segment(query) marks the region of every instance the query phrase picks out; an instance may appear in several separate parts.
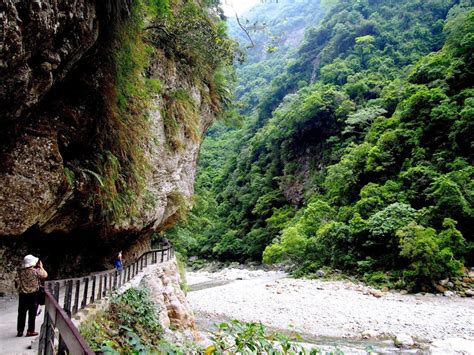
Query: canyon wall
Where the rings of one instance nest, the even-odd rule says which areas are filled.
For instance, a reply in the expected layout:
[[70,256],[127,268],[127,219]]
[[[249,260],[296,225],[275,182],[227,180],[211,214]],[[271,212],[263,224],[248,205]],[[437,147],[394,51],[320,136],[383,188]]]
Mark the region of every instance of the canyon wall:
[[[21,1],[6,0],[0,4],[0,20],[3,30],[0,37],[0,292],[12,292],[12,273],[26,253],[39,254],[52,277],[89,272],[109,266],[114,254],[123,249],[125,258],[130,258],[149,248],[151,235],[172,225],[189,205],[193,194],[195,170],[202,136],[214,119],[219,107],[209,98],[211,89],[209,81],[188,74],[194,72],[193,64],[189,60],[184,71],[180,56],[169,54],[170,44],[147,28],[157,23],[145,1],[115,1],[81,0],[60,2],[52,0]],[[177,93],[184,93],[186,97],[180,103]]]

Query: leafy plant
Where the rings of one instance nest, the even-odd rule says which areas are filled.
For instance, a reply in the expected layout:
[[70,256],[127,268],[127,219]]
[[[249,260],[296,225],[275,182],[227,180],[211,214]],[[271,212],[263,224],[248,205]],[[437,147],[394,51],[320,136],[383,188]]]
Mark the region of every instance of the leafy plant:
[[271,333],[267,333],[266,327],[261,323],[243,323],[237,320],[231,320],[230,322],[222,323],[217,326],[217,330],[212,333],[211,339],[214,344],[206,349],[205,354],[212,354],[239,353],[247,353],[290,354],[294,353],[305,354],[316,354],[320,351],[316,349],[308,351],[296,343],[300,338],[298,334],[294,333],[290,336],[275,332]]
[[121,353],[128,353],[145,354],[159,346],[163,331],[157,319],[155,305],[151,300],[147,290],[140,288],[131,288],[120,295],[115,295],[111,300],[109,309],[88,322],[81,324],[80,331],[91,347],[95,351],[101,351],[112,354]]
[[196,103],[185,89],[178,89],[167,93],[164,96],[164,104],[162,109],[162,113],[166,136],[172,148],[179,151],[183,149],[185,144],[184,139],[179,137],[182,128],[184,130],[184,134],[195,142],[199,141],[200,137],[199,117]]

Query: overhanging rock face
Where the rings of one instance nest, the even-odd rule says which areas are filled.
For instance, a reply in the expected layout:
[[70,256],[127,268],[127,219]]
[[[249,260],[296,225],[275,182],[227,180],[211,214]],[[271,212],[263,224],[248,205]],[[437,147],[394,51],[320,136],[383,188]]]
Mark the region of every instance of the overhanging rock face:
[[83,0],[62,2],[52,1],[28,1],[6,0],[0,4],[0,22],[2,30],[2,41],[0,49],[0,105],[2,109],[0,113],[0,120],[3,124],[7,121],[13,121],[21,119],[29,109],[35,107],[56,83],[61,80],[67,75],[71,68],[96,41],[98,36],[99,26],[96,9],[95,0]]
[[2,134],[0,157],[0,235],[20,235],[33,225],[44,222],[64,197],[67,189],[64,183],[63,160],[60,153],[57,140],[57,133],[52,126],[59,117],[49,117],[36,111],[55,84],[59,83],[67,76],[71,69],[92,46],[97,41],[99,30],[95,1],[82,0],[60,4],[55,1],[20,1],[6,0],[0,7],[0,21],[3,32],[0,55],[0,122]]
[[[173,149],[168,143],[161,109],[167,97],[159,92],[151,96],[146,110],[147,130],[134,147],[141,151],[147,162],[147,169],[139,172],[142,183],[140,194],[128,196],[128,203],[134,210],[133,214],[122,213],[111,220],[104,217],[119,202],[111,201],[109,205],[97,204],[102,182],[94,169],[94,161],[108,156],[110,148],[101,143],[110,132],[111,100],[115,100],[112,51],[121,43],[111,40],[116,23],[127,20],[129,1],[82,0],[59,2],[51,0],[35,1],[19,1],[7,0],[0,4],[0,21],[3,31],[0,35],[0,251],[2,270],[13,271],[24,252],[43,253],[60,267],[59,259],[88,263],[87,258],[77,253],[87,250],[91,259],[109,260],[118,249],[126,250],[139,239],[170,226],[179,218],[178,210],[192,197],[200,140],[189,136],[184,129],[176,133],[182,143],[179,149]],[[197,128],[201,137],[214,119],[213,107],[202,97],[203,88],[179,71],[173,59],[167,58],[159,47],[144,74],[148,78],[158,80],[166,90],[185,89],[195,103],[198,116]],[[59,244],[64,248],[62,255],[57,255]],[[54,250],[55,254],[50,256],[48,250]]]
[[[68,233],[76,229],[101,226],[114,233],[129,231],[136,233],[146,228],[157,229],[170,223],[170,219],[176,211],[172,194],[190,198],[192,194],[196,163],[200,142],[190,139],[183,134],[183,148],[177,151],[168,148],[161,114],[159,108],[163,98],[157,95],[148,115],[150,122],[148,136],[139,144],[150,162],[151,170],[143,173],[147,202],[132,218],[125,216],[114,221],[113,226],[104,225],[104,219],[97,218],[97,209],[89,203],[97,193],[93,175],[88,173],[89,162],[97,154],[104,154],[98,146],[94,146],[94,140],[108,132],[101,132],[108,99],[105,92],[113,76],[108,69],[107,46],[113,19],[108,16],[107,9],[94,1],[77,1],[70,4],[60,4],[54,1],[30,2],[7,1],[1,21],[5,29],[5,37],[0,59],[0,73],[1,77],[0,98],[2,109],[0,115],[3,137],[0,158],[0,235],[20,235],[33,227],[47,234],[55,232]],[[213,120],[211,109],[203,102],[199,90],[176,72],[176,67],[172,61],[159,58],[148,70],[149,76],[160,80],[167,88],[186,87],[200,107],[200,131],[204,131]],[[74,181],[68,181],[67,169],[74,171]]]

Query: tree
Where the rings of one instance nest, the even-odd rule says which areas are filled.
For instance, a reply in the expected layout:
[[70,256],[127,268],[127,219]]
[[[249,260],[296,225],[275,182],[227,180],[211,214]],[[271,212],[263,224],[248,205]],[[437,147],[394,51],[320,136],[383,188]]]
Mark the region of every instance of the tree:
[[382,116],[388,112],[385,109],[379,106],[375,106],[371,107],[363,108],[354,113],[349,115],[346,120],[346,127],[342,133],[345,134],[363,134],[370,127],[373,122],[375,118]]

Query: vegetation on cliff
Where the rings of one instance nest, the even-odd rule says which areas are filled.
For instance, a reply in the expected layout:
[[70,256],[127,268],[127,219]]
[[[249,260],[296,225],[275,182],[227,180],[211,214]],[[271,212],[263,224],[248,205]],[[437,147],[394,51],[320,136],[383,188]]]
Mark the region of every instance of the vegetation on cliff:
[[112,45],[109,53],[111,61],[110,65],[113,79],[106,83],[107,114],[102,120],[102,124],[99,128],[99,152],[96,157],[96,167],[86,171],[96,178],[98,184],[97,204],[101,205],[101,213],[108,223],[112,224],[127,216],[131,217],[135,216],[144,203],[143,196],[146,175],[149,170],[148,162],[143,147],[143,142],[150,128],[146,115],[146,111],[150,104],[150,99],[153,92],[144,75],[144,71],[149,65],[149,56],[153,49],[144,42],[142,35],[142,31],[144,24],[144,15],[143,8],[140,2],[136,2],[129,9],[129,16],[125,19],[119,17],[112,35]]
[[178,244],[191,255],[242,260],[250,258],[293,264],[301,273],[310,273],[325,265],[363,275],[368,279],[391,280],[401,287],[421,285],[461,272],[463,264],[473,262],[473,202],[474,192],[472,104],[474,14],[471,1],[357,1],[341,0],[334,3],[320,25],[307,31],[305,40],[283,72],[277,66],[273,79],[248,117],[245,128],[234,130],[219,126],[211,130],[201,156],[196,206],[187,223],[174,230]]
[[[98,192],[96,202],[107,224],[114,224],[124,219],[134,218],[140,211],[147,208],[147,204],[153,203],[147,196],[146,181],[151,169],[147,151],[147,143],[150,139],[151,121],[148,116],[152,110],[160,110],[163,121],[167,144],[171,150],[184,150],[186,137],[198,143],[201,139],[200,109],[196,94],[209,105],[214,115],[218,115],[223,109],[230,93],[227,87],[227,79],[234,55],[234,42],[227,37],[225,24],[215,13],[217,5],[211,2],[201,5],[197,3],[162,0],[140,0],[118,11],[119,15],[110,32],[109,67],[112,77],[105,83],[106,113],[98,130],[98,153],[95,158],[95,165],[84,171],[95,178]],[[166,86],[155,76],[151,74],[158,64],[166,76],[181,83],[179,87]],[[198,87],[199,93],[193,93],[191,87]]]
[[80,332],[86,340],[93,351],[108,354],[116,354],[131,353],[142,354],[147,353],[160,347],[163,334],[163,330],[156,316],[154,305],[150,298],[147,290],[143,288],[131,288],[122,294],[114,296],[107,311],[100,313],[92,319],[81,325]]

